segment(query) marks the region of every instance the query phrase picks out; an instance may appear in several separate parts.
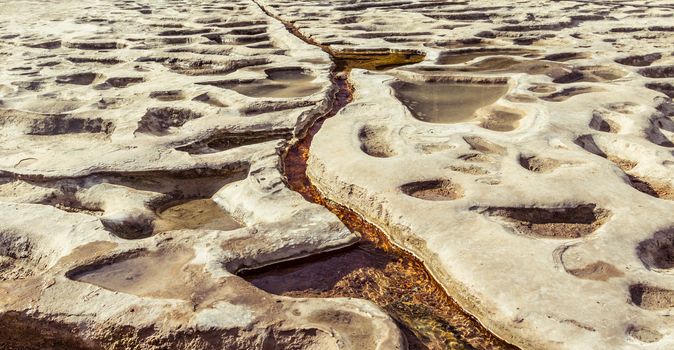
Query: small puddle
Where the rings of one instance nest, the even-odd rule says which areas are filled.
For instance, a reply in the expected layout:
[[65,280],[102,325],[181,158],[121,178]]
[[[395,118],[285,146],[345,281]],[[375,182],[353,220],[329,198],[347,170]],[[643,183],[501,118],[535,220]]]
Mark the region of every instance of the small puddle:
[[243,226],[234,219],[211,199],[206,199],[200,199],[170,203],[157,211],[158,218],[154,221],[154,232],[156,233],[174,230],[189,229],[223,230],[223,231],[234,230]]
[[450,51],[442,52],[437,59],[436,63],[440,65],[448,65],[464,63],[471,61],[476,58],[488,56],[529,56],[537,52],[537,51],[517,49],[479,48],[481,49],[467,49],[455,51]]
[[[578,66],[566,64],[558,61],[550,61],[534,59],[528,60],[517,59],[509,56],[495,56],[485,58],[477,62],[468,65],[455,67],[444,67],[434,66],[418,67],[412,70],[423,71],[453,73],[466,73],[473,72],[486,74],[497,73],[523,73],[533,75],[537,75],[541,74],[552,78],[554,83],[558,83],[565,84],[577,82],[610,82],[625,76],[627,72],[619,68],[608,66]],[[438,64],[442,65],[442,57],[438,59]]]
[[[318,83],[314,83],[316,76],[308,69],[301,67],[279,67],[275,68],[268,68],[263,71],[266,76],[264,79],[230,80],[207,82],[201,83],[232,90],[249,97],[286,98],[291,98],[306,97],[321,91],[322,85]],[[253,69],[259,71],[262,69]]]
[[168,251],[144,252],[132,257],[120,258],[108,264],[104,264],[84,272],[75,272],[68,277],[75,280],[92,284],[110,290],[141,296],[157,298],[189,299],[191,289],[185,287],[190,277],[185,268],[195,255],[191,249],[177,249]]
[[321,90],[321,85],[310,82],[315,78],[311,77],[311,79],[261,79],[243,83],[241,82],[234,82],[227,84],[220,84],[217,86],[233,90],[243,95],[251,97],[286,98],[306,97],[318,92]]
[[507,93],[509,87],[505,84],[471,84],[448,82],[417,82],[398,81],[392,84],[397,98],[405,105],[415,118],[425,122],[438,123],[457,123],[469,121],[474,119],[476,110],[492,104]]

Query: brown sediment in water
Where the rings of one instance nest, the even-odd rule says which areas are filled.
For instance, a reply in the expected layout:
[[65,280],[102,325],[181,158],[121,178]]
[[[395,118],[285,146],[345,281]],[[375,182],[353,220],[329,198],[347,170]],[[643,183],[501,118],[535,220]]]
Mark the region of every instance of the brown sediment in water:
[[308,201],[322,205],[335,214],[350,230],[361,234],[362,240],[352,247],[242,273],[243,277],[263,290],[280,295],[303,297],[350,297],[367,299],[382,307],[398,322],[406,337],[410,349],[517,349],[490,332],[456,303],[426,269],[420,260],[392,243],[381,229],[368,221],[354,211],[323,196],[306,175],[308,156],[313,137],[320,129],[325,120],[335,115],[352,100],[353,88],[347,78],[352,68],[379,70],[420,62],[424,59],[424,54],[416,51],[374,50],[356,50],[336,52],[305,37],[293,25],[274,16],[260,6],[268,15],[282,22],[290,32],[310,44],[318,46],[331,55],[333,62],[331,77],[333,89],[330,108],[301,134],[302,138],[289,145],[284,151],[282,159],[283,173],[289,188],[299,193]]
[[336,71],[344,71],[348,74],[349,70],[354,68],[380,71],[410,64],[418,63],[424,60],[425,54],[419,51],[411,50],[372,49],[364,50],[345,50],[339,51],[331,50],[327,51],[331,56],[336,67],[335,68]]

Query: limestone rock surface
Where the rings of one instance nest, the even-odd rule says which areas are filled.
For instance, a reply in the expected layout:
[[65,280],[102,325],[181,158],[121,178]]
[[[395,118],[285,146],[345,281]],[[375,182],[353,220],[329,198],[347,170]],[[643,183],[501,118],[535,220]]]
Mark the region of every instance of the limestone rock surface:
[[517,2],[489,0],[318,1],[286,0],[181,1],[119,0],[9,0],[0,5],[0,227],[0,339],[7,348],[136,349],[406,349],[407,341],[393,318],[369,301],[351,298],[291,298],[263,292],[237,275],[241,272],[346,247],[362,239],[324,207],[308,202],[288,188],[281,172],[283,149],[333,106],[332,60],[325,51],[412,50],[425,54],[422,63],[373,71],[350,71],[354,99],[324,124],[314,137],[309,154],[308,175],[327,199],[352,209],[383,229],[395,244],[416,255],[447,292],[497,336],[523,349],[666,349],[674,347],[674,280],[674,220],[674,150],[674,4],[667,0],[635,1],[540,0]]
[[303,299],[270,295],[237,276],[238,272],[353,244],[359,239],[325,208],[308,202],[284,185],[277,150],[322,108],[331,87],[328,77],[330,59],[324,52],[297,39],[250,1],[157,2],[153,1],[16,1],[3,3],[0,13],[0,208],[0,347],[14,349],[160,349],[259,349],[286,348],[327,349],[402,348],[405,344],[393,320],[369,301],[353,299]]
[[[306,18],[295,23],[318,42],[348,48],[379,47],[418,49],[427,53],[424,63],[380,72],[353,71],[355,101],[325,123],[313,140],[308,174],[326,196],[357,211],[385,229],[397,244],[415,253],[459,302],[498,335],[523,348],[550,349],[662,349],[672,347],[671,296],[672,212],[672,93],[673,35],[670,17],[674,11],[671,2],[528,1],[523,3],[493,1],[384,3],[380,2],[334,2],[328,7],[290,1],[276,8],[280,16]],[[331,19],[320,31],[312,24],[326,15]]]

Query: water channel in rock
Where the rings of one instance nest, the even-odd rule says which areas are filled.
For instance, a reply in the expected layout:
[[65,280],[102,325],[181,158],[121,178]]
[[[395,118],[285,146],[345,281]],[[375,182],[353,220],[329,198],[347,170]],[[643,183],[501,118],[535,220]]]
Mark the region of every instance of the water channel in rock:
[[370,300],[386,310],[398,323],[405,335],[410,349],[516,349],[492,334],[453,300],[427,270],[422,262],[413,255],[394,245],[383,231],[350,209],[325,198],[306,175],[307,161],[313,137],[320,129],[326,119],[334,116],[345,106],[352,101],[353,88],[348,79],[350,71],[354,68],[374,70],[384,70],[403,65],[421,62],[424,58],[423,53],[415,51],[377,50],[355,50],[338,52],[316,43],[305,37],[291,24],[279,19],[260,6],[267,14],[283,23],[289,31],[307,43],[318,46],[331,55],[333,62],[331,77],[333,85],[330,108],[324,113],[303,133],[301,138],[290,143],[283,155],[283,170],[288,186],[309,201],[322,205],[334,213],[350,230],[361,233],[362,240],[355,245],[347,248],[242,273],[242,277],[263,290],[280,295],[303,297],[352,297]]

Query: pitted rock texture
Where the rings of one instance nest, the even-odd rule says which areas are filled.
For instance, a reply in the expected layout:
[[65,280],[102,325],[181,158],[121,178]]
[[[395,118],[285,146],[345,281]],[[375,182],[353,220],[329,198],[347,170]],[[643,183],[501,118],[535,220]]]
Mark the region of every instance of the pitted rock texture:
[[[568,349],[593,348],[631,349],[672,347],[674,325],[668,316],[672,309],[671,253],[672,168],[673,107],[671,95],[674,33],[669,19],[674,13],[674,5],[666,1],[639,2],[533,1],[522,3],[487,1],[403,1],[399,2],[339,1],[322,6],[302,1],[264,1],[281,18],[292,19],[301,31],[318,42],[345,49],[371,47],[418,49],[428,54],[424,62],[383,72],[353,71],[354,101],[322,126],[312,142],[308,171],[315,184],[328,198],[352,208],[385,229],[396,243],[420,256],[442,285],[495,334],[523,348]],[[473,87],[506,86],[498,97]],[[445,93],[459,101],[451,105],[437,96]],[[435,87],[415,96],[414,90],[431,84]],[[477,106],[467,112],[461,101]]]
[[235,273],[354,244],[359,239],[325,208],[309,203],[286,187],[280,175],[277,149],[324,109],[331,86],[329,78],[330,58],[317,47],[302,42],[250,1],[16,1],[4,2],[0,14],[0,188],[0,348],[7,349],[206,349],[403,349],[405,342],[393,320],[376,306],[364,300],[287,298],[268,294],[240,278]]
[[308,173],[327,198],[354,209],[389,233],[395,243],[421,257],[441,285],[490,330],[521,348],[570,349],[666,349],[674,346],[672,255],[674,105],[673,4],[668,0],[595,2],[583,0],[507,2],[491,0],[315,1],[287,0],[182,1],[118,0],[10,0],[0,6],[0,262],[0,338],[8,348],[35,349],[205,348],[402,349],[407,345],[394,321],[372,303],[356,299],[289,298],[267,294],[235,275],[239,272],[350,245],[360,239],[324,208],[307,202],[286,187],[279,170],[279,149],[330,107],[330,58],[316,46],[303,42],[266,13],[296,25],[302,35],[332,50],[413,49],[427,54],[420,64],[373,73],[355,69],[351,76],[355,89],[354,101],[325,123],[312,144]]

